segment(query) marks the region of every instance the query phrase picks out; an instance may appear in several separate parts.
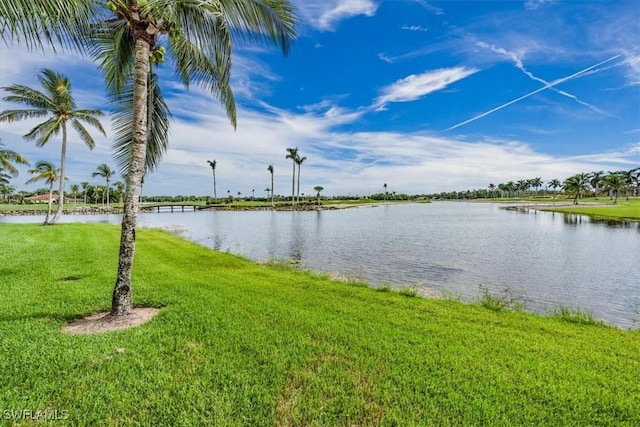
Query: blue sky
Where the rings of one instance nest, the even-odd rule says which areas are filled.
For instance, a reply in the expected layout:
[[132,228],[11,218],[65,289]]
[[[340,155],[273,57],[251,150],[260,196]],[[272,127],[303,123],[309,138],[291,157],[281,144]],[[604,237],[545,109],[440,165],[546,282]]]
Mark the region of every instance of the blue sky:
[[[235,51],[232,86],[238,103],[238,128],[234,132],[217,100],[193,87],[188,93],[173,79],[171,70],[161,70],[163,89],[174,117],[169,150],[158,171],[147,179],[144,194],[212,194],[212,177],[206,160],[217,160],[218,193],[264,194],[271,180],[266,166],[274,164],[277,194],[291,192],[291,163],[285,159],[286,147],[297,147],[307,159],[302,168],[301,192],[312,193],[315,185],[323,185],[326,194],[365,195],[381,191],[385,182],[391,192],[421,193],[486,188],[488,184],[535,177],[564,179],[573,173],[629,169],[640,166],[640,4],[636,1],[567,1],[545,0],[491,1],[360,0],[294,0],[299,18],[298,37],[288,58],[271,48],[241,46]],[[32,53],[19,46],[2,46],[0,53],[0,87],[17,83],[37,86],[36,74],[43,68],[51,68],[69,76],[80,107],[105,107],[102,80],[91,61],[74,54]],[[111,131],[106,138],[99,136],[96,149],[89,151],[72,132],[68,157],[69,183],[102,183],[90,176],[99,163],[114,163],[111,159]],[[34,123],[0,124],[0,136],[4,144],[33,160],[59,161],[59,139],[40,150],[20,138]],[[39,185],[23,185],[29,176],[24,168],[14,183],[21,189],[36,189]],[[15,107],[0,101],[1,110]]]

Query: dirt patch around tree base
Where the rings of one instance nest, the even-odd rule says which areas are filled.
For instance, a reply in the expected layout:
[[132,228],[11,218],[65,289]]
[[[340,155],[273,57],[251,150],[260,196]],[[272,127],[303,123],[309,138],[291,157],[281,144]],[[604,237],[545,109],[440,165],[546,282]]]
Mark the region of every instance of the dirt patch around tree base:
[[123,316],[113,316],[108,312],[97,313],[74,321],[62,327],[62,332],[72,335],[84,335],[108,332],[111,331],[125,329],[141,325],[152,319],[160,310],[159,308],[145,307],[134,308],[131,314]]

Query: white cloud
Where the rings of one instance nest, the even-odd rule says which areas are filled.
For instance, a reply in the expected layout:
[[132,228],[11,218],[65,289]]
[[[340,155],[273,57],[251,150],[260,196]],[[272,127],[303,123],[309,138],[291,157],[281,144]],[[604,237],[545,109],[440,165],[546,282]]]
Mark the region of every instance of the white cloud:
[[475,73],[480,70],[474,68],[460,67],[455,67],[451,68],[445,68],[428,71],[421,74],[413,74],[398,80],[392,84],[384,88],[381,95],[374,101],[374,107],[379,108],[390,102],[404,102],[413,101],[421,98],[430,93],[438,91],[457,81],[465,78]]
[[375,15],[378,6],[376,2],[372,0],[301,0],[296,2],[299,14],[303,17],[303,21],[322,31],[332,31],[340,21],[350,18],[354,16],[363,15],[370,17]]
[[546,4],[552,3],[555,0],[525,0],[524,5],[524,7],[528,10],[536,10],[542,6]]
[[412,31],[425,32],[429,30],[428,28],[420,26],[421,25],[402,25],[400,28],[404,30]]
[[627,86],[633,86],[640,85],[640,55],[634,55],[628,54],[624,63],[628,67],[627,76]]

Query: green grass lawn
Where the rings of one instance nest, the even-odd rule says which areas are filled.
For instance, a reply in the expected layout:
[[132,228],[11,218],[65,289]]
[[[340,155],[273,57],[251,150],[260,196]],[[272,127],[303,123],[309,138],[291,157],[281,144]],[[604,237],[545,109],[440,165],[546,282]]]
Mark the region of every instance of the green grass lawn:
[[0,224],[0,347],[0,411],[65,411],[68,420],[49,422],[53,425],[359,426],[564,425],[640,426],[640,331],[625,331],[611,327],[571,323],[561,319],[508,311],[498,311],[448,300],[428,300],[328,280],[325,276],[256,264],[233,255],[216,252],[160,231],[140,229],[134,271],[134,300],[137,305],[165,307],[151,322],[131,329],[89,336],[67,336],[59,329],[71,319],[108,309],[117,266],[119,227],[100,224],[65,224],[54,226]]
[[[627,201],[622,197],[618,198],[618,201],[615,205],[609,198],[601,197],[597,200],[590,199],[587,203],[581,200],[578,205],[548,208],[544,208],[541,210],[567,213],[580,214],[609,219],[621,219],[640,220],[640,197],[634,197]],[[592,206],[598,203],[607,204],[602,206]]]

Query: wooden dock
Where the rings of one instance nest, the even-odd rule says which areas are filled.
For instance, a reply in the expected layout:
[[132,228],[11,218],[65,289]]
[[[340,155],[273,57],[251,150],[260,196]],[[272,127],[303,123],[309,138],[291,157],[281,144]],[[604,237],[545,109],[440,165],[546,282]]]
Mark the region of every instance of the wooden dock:
[[162,204],[158,204],[156,205],[141,205],[139,210],[146,212],[173,212],[177,211],[181,212],[190,211],[196,211],[207,207],[202,205],[196,204],[174,204],[170,205]]

